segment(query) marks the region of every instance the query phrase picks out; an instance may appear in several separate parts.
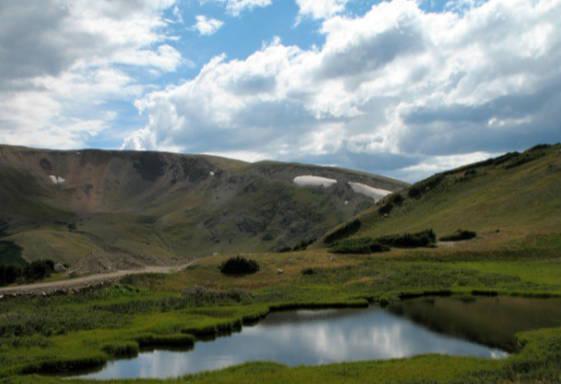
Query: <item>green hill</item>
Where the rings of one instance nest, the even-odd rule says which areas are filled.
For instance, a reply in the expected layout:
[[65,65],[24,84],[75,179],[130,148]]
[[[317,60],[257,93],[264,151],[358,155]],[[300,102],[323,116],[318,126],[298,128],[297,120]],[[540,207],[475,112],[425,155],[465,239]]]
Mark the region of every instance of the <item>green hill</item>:
[[[389,196],[348,223],[335,229],[324,240],[325,244],[344,238],[377,238],[387,235],[417,232],[432,228],[439,237],[450,235],[460,229],[478,232],[474,240],[459,244],[464,248],[511,247],[522,243],[537,246],[557,245],[561,249],[561,145],[546,146],[540,145],[521,153],[509,153],[503,156],[435,175],[400,192]],[[441,244],[442,247],[459,246],[453,243]]]
[[[14,263],[22,258],[28,261],[47,258],[69,264],[75,272],[82,273],[146,265],[168,264],[215,253],[229,253],[247,251],[281,251],[305,245],[320,237],[328,229],[346,220],[375,203],[372,198],[355,192],[348,182],[356,182],[390,191],[402,189],[406,184],[398,181],[373,175],[334,168],[271,162],[249,163],[212,156],[146,152],[86,150],[80,151],[53,151],[0,145],[0,220],[5,248],[12,244],[9,259]],[[295,185],[294,178],[308,175],[338,180],[332,187],[311,187]]]

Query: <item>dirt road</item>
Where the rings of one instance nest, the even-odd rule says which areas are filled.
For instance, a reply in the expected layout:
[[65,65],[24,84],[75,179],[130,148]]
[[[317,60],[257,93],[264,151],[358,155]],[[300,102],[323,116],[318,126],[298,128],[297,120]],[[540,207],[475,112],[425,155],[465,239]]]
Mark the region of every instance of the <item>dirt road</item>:
[[78,291],[87,288],[98,286],[117,281],[127,276],[143,274],[165,274],[177,272],[195,263],[193,262],[178,266],[169,266],[163,267],[153,266],[140,269],[130,270],[124,270],[87,276],[64,280],[50,282],[38,283],[0,288],[0,299],[7,296],[32,295],[47,295],[59,292]]

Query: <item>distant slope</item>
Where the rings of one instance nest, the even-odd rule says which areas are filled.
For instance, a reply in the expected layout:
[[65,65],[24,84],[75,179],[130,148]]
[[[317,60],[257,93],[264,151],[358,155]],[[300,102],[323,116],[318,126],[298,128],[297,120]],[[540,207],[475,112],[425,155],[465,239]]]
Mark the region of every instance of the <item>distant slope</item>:
[[[389,178],[341,169],[306,165],[263,162],[253,164],[218,157],[151,152],[86,150],[78,151],[55,151],[6,146],[0,146],[0,221],[4,230],[3,241],[12,242],[21,248],[21,256],[27,260],[49,258],[70,264],[74,270],[85,272],[173,263],[218,252],[280,250],[297,247],[322,236],[325,231],[375,203],[371,196],[355,192],[349,183],[359,183],[371,188],[393,191],[402,189],[406,184]],[[328,178],[338,181],[331,187],[304,187],[294,184],[294,178],[307,175]]]
[[561,247],[561,145],[549,146],[537,146],[523,153],[510,153],[500,157],[435,175],[414,185],[399,193],[403,200],[395,194],[387,197],[376,206],[357,216],[353,226],[346,225],[347,231],[342,231],[343,225],[330,232],[328,239],[351,237],[377,237],[383,235],[418,231],[433,228],[439,236],[449,234],[459,229],[476,230],[487,247],[490,242],[500,246],[521,241],[557,241]]

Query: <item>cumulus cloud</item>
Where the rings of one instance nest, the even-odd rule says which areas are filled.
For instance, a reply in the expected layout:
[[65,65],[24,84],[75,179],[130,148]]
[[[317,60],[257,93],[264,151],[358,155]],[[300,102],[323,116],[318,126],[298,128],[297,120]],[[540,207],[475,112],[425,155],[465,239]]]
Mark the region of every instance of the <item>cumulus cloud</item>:
[[305,17],[309,17],[315,19],[325,19],[333,16],[340,13],[345,10],[346,5],[350,0],[296,0],[296,3],[299,8],[299,18]]
[[212,18],[202,15],[196,15],[196,22],[193,28],[201,34],[207,36],[212,35],[218,31],[222,27],[224,23],[220,20]]
[[430,167],[430,171],[458,163],[457,159],[469,160],[541,142],[560,139],[561,66],[561,0],[492,0],[441,13],[426,12],[413,0],[396,0],[377,4],[363,16],[331,15],[322,23],[323,45],[305,50],[276,40],[242,60],[230,60],[222,54],[208,62],[196,77],[162,91],[154,92],[138,100],[136,105],[148,118],[148,124],[126,141],[125,145],[146,148],[172,147],[192,152],[239,153],[245,152],[278,159],[310,160],[356,167],[414,178]]
[[182,62],[181,54],[169,44],[166,29],[167,23],[162,16],[163,11],[172,6],[174,0],[86,1],[45,0],[40,2],[33,0],[23,0],[16,2],[0,2],[0,51],[2,55],[0,62],[0,143],[37,145],[69,148],[84,145],[87,139],[98,134],[111,125],[116,114],[103,106],[110,101],[138,97],[143,87],[127,72],[127,67],[134,67],[158,73],[175,70]]
[[201,3],[214,2],[223,4],[228,12],[229,13],[234,16],[239,16],[242,12],[247,10],[251,10],[255,8],[259,8],[266,7],[272,4],[272,0],[199,0]]

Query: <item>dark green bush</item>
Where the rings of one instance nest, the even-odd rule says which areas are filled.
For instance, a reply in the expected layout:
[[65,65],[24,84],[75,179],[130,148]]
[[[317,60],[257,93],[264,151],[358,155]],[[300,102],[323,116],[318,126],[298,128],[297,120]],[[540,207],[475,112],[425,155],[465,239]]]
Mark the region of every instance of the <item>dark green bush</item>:
[[348,223],[343,226],[336,229],[327,235],[324,240],[324,244],[329,244],[333,243],[338,240],[348,237],[358,232],[362,224],[358,218]]
[[412,198],[416,198],[416,199],[420,198],[427,192],[433,189],[443,182],[445,178],[445,174],[437,174],[427,179],[417,183],[410,187],[408,191],[408,196]]
[[378,212],[382,215],[386,215],[390,214],[394,207],[395,206],[401,206],[405,200],[403,196],[399,193],[395,193],[393,194],[392,194],[382,201],[382,204],[378,210]]
[[428,247],[434,245],[436,241],[436,236],[433,230],[432,229],[414,233],[410,233],[390,235],[381,237],[375,240],[380,244],[392,247],[407,248],[424,247]]
[[244,258],[244,257],[237,256],[229,259],[223,263],[220,267],[220,271],[224,274],[229,275],[240,275],[253,274],[259,271],[260,268],[257,262],[253,260]]
[[351,239],[343,240],[334,244],[329,250],[334,253],[353,254],[365,254],[383,252],[390,250],[387,246],[381,244],[375,240],[371,238],[360,238],[356,239]]
[[21,277],[22,273],[22,269],[18,267],[10,265],[5,266],[0,264],[0,286],[9,285],[14,283]]
[[454,233],[450,235],[444,236],[440,238],[440,241],[446,242],[453,241],[457,241],[470,240],[476,237],[477,233],[472,231],[459,229]]
[[378,209],[379,214],[384,215],[389,215],[393,209],[394,207],[392,203],[390,202],[388,202],[384,204]]
[[30,281],[40,280],[49,277],[54,271],[54,262],[51,260],[40,260],[38,261],[34,261],[25,267],[23,274],[26,279]]
[[293,251],[297,251],[306,250],[308,246],[309,246],[315,242],[316,240],[316,238],[312,238],[303,240],[298,244],[292,248]]
[[400,193],[395,193],[390,195],[388,201],[393,204],[399,206],[403,203],[405,199],[404,198]]

